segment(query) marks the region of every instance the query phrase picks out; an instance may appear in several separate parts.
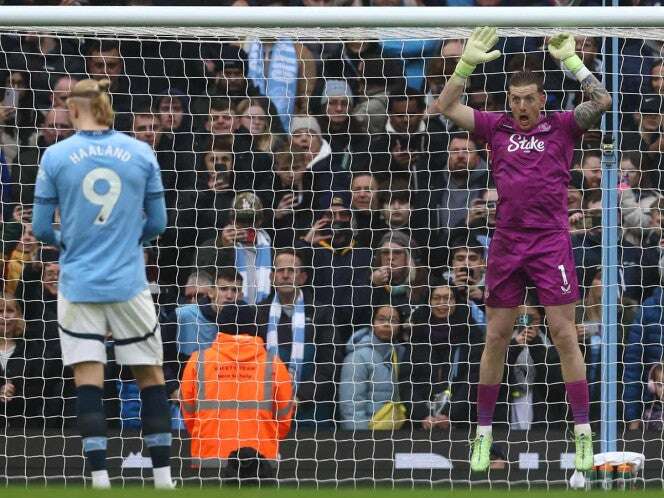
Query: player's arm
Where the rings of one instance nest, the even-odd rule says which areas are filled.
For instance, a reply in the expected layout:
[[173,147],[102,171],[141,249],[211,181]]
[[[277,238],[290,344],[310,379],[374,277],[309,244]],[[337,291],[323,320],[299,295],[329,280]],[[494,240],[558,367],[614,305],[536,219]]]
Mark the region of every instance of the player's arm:
[[146,217],[141,238],[141,242],[149,242],[165,231],[167,224],[167,214],[165,202],[164,189],[161,177],[161,172],[159,164],[152,150],[146,148],[150,164],[150,169],[144,196],[144,209]]
[[164,195],[161,193],[148,194],[145,199],[144,208],[146,215],[146,219],[143,227],[142,238],[142,242],[148,242],[154,239],[166,230],[167,220],[167,215]]
[[44,155],[38,172],[35,190],[35,194],[32,223],[34,236],[39,240],[47,244],[60,245],[60,237],[59,232],[54,229],[53,224],[56,210],[58,206],[58,198],[56,186],[53,180],[47,171],[47,164],[51,157],[48,150]]
[[581,59],[575,52],[575,40],[571,34],[563,33],[554,37],[549,41],[548,48],[552,56],[560,61],[579,81],[585,94],[590,99],[577,106],[574,111],[574,115],[577,125],[583,129],[588,129],[598,124],[602,114],[610,109],[612,104],[612,98],[602,84],[583,63]]
[[462,104],[460,100],[464,90],[467,78],[471,76],[475,68],[479,64],[491,61],[502,55],[499,50],[488,51],[494,46],[498,39],[495,27],[482,27],[474,30],[467,42],[463,53],[453,75],[449,78],[435,104],[433,108],[452,121],[458,126],[469,131],[473,131],[475,126],[473,108]]

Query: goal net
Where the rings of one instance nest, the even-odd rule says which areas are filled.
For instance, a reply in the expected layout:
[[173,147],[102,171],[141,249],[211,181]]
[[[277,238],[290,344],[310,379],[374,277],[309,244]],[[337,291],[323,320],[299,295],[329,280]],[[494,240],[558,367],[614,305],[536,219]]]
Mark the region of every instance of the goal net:
[[[157,308],[164,347],[164,367],[173,416],[173,469],[186,483],[219,482],[242,433],[247,447],[260,447],[280,483],[354,484],[365,483],[459,485],[566,484],[574,467],[571,423],[559,358],[535,290],[529,289],[515,324],[496,412],[491,470],[482,478],[470,474],[468,441],[474,432],[479,364],[486,333],[484,278],[498,201],[487,144],[453,125],[436,111],[434,102],[458,62],[470,28],[338,28],[19,26],[0,27],[0,140],[4,314],[0,323],[0,472],[2,482],[81,482],[87,474],[76,426],[73,373],[62,365],[57,322],[58,248],[37,243],[29,225],[39,160],[47,147],[73,134],[64,100],[74,83],[83,78],[110,79],[116,129],[149,144],[156,153],[166,194],[169,227],[145,252],[148,284]],[[631,451],[646,458],[638,477],[661,486],[664,482],[662,308],[661,272],[664,61],[662,29],[573,27],[577,53],[617,100],[616,110],[576,142],[569,191],[569,222],[582,298],[576,308],[578,339],[587,367],[596,450]],[[515,72],[529,70],[542,76],[547,112],[571,110],[584,100],[578,82],[545,51],[545,40],[561,28],[499,28],[501,57],[476,69],[466,87],[463,102],[479,111],[506,112],[507,79]],[[207,381],[206,361],[221,373],[225,362],[211,353],[218,333],[259,335],[271,356],[281,359],[292,378],[278,395],[293,398],[292,423],[282,441],[260,441],[265,422],[256,385],[265,382],[272,430],[287,430],[291,416],[273,399],[277,391],[261,365],[258,379],[243,377],[241,359],[228,360],[235,377],[218,390],[219,422],[190,435]],[[149,479],[151,463],[140,437],[140,395],[129,369],[117,366],[109,338],[103,402],[109,423],[109,470],[114,484]],[[518,147],[535,147],[530,137],[514,137]]]

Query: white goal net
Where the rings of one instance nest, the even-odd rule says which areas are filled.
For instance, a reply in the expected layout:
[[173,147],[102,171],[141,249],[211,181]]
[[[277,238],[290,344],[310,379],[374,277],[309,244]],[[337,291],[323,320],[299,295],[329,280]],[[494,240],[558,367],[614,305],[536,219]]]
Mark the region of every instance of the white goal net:
[[[73,84],[84,78],[110,78],[116,128],[149,144],[157,155],[166,192],[169,228],[145,252],[148,282],[159,316],[164,349],[164,367],[173,416],[173,469],[185,482],[218,481],[238,439],[261,450],[280,483],[425,483],[466,485],[488,479],[470,475],[468,440],[474,432],[479,364],[486,332],[484,280],[488,247],[495,230],[496,196],[486,144],[444,119],[432,105],[459,60],[469,28],[176,28],[7,26],[0,29],[0,137],[4,314],[0,322],[0,482],[80,482],[87,474],[75,422],[75,394],[71,370],[62,366],[57,324],[58,248],[37,243],[31,232],[31,212],[39,160],[47,147],[73,134],[64,101]],[[664,301],[661,284],[664,122],[664,30],[625,28],[573,28],[577,53],[617,100],[616,109],[576,144],[569,194],[570,229],[582,298],[577,307],[578,338],[587,366],[596,450],[632,451],[647,457],[640,478],[664,484],[664,333]],[[491,469],[487,477],[493,483],[566,483],[573,469],[571,422],[560,365],[537,294],[531,289],[524,300],[510,345],[496,413]],[[547,53],[544,41],[562,28],[499,28],[501,57],[477,68],[467,85],[464,102],[481,111],[506,112],[507,79],[517,71],[530,70],[542,76],[548,112],[570,110],[584,100],[578,82]],[[273,430],[282,431],[283,440],[259,441],[265,424],[260,386],[273,384],[261,367],[257,378],[238,376],[217,393],[220,413],[236,415],[190,434],[210,367],[224,370],[224,358],[211,356],[218,333],[258,335],[287,368],[292,388],[269,394]],[[130,372],[114,363],[112,340],[108,342],[104,406],[109,422],[109,471],[115,483],[148,478],[151,464],[140,437],[140,397]],[[391,402],[403,420],[392,423],[384,413]],[[606,226],[611,213],[619,202],[617,224]],[[615,156],[601,144],[615,142]],[[256,410],[241,404],[255,398]]]

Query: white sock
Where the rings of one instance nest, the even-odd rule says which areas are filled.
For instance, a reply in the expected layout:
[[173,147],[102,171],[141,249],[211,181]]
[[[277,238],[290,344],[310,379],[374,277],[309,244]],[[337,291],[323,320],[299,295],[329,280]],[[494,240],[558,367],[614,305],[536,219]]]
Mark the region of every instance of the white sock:
[[100,470],[91,472],[92,476],[92,484],[93,488],[98,489],[110,489],[111,484],[107,470]]
[[476,435],[479,436],[492,436],[492,426],[482,426],[478,425],[477,428]]
[[591,428],[590,424],[578,424],[574,426],[574,430],[575,434],[585,434],[590,435],[592,431]]
[[171,470],[170,466],[165,466],[167,467],[153,468],[153,474],[154,484],[155,488],[162,489],[170,489],[174,488],[174,484],[172,480],[171,474]]

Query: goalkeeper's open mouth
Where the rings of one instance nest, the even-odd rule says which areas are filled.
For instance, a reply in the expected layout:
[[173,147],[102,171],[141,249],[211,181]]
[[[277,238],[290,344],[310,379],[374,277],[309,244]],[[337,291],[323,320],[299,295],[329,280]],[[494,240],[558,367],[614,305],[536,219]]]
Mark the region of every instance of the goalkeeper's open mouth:
[[530,128],[531,124],[531,119],[529,118],[531,117],[526,114],[521,114],[516,117],[519,123],[519,124],[522,129],[526,129]]

